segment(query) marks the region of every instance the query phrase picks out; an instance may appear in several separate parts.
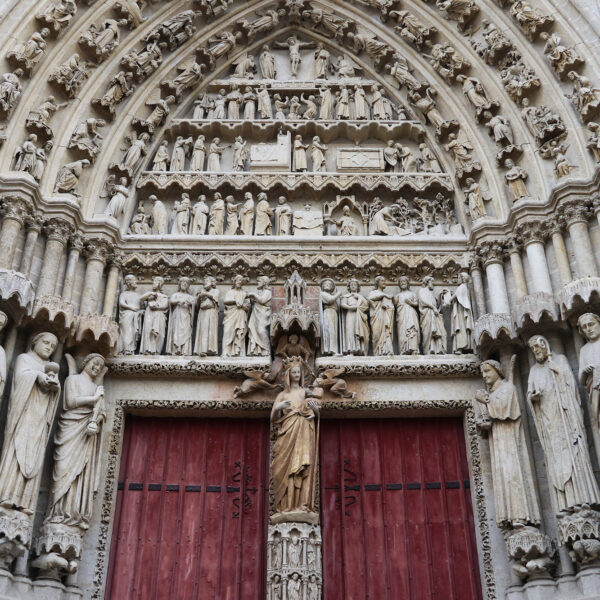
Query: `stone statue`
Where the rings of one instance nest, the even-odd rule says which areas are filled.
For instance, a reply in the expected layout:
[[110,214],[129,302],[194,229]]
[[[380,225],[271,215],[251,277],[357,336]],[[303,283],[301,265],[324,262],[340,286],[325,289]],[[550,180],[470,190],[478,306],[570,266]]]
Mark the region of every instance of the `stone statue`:
[[271,315],[271,308],[272,292],[269,288],[270,280],[269,276],[260,276],[258,279],[257,292],[250,292],[247,297],[253,301],[252,311],[248,323],[248,356],[270,356],[270,342],[269,331]]
[[88,530],[93,510],[93,500],[98,487],[99,479],[102,431],[102,426],[105,419],[105,407],[103,379],[107,369],[104,357],[100,354],[94,353],[89,355],[82,361],[81,374],[77,373],[75,361],[69,354],[65,355],[69,364],[69,376],[65,379],[64,390],[63,411],[59,419],[54,441],[54,463],[49,508],[45,523],[55,523],[79,527],[83,530]]
[[105,19],[99,28],[94,22],[89,27],[79,38],[78,42],[80,46],[87,48],[99,61],[103,60],[120,44],[120,35],[119,24],[125,24],[125,21],[119,22],[113,19]]
[[121,71],[110,80],[108,89],[102,97],[95,100],[93,103],[105,109],[111,115],[115,115],[116,105],[133,93],[134,87],[132,82],[133,78],[133,73]]
[[242,95],[237,84],[232,84],[230,92],[226,95],[227,105],[227,118],[230,120],[239,120],[240,116],[240,112],[239,110],[242,103]]
[[353,98],[354,102],[354,115],[356,120],[368,120],[370,116],[370,109],[369,105],[364,88],[360,86],[355,86]]
[[21,95],[22,87],[19,77],[23,75],[23,70],[17,69],[14,73],[10,72],[4,73],[1,78],[0,85],[0,108],[6,115],[10,115],[17,103]]
[[376,356],[390,356],[394,354],[393,343],[394,319],[394,308],[393,295],[385,292],[386,285],[384,277],[379,276],[375,278],[375,289],[369,293],[369,307],[373,353]]
[[152,235],[166,235],[168,228],[168,217],[166,209],[163,202],[158,199],[155,195],[151,195],[149,199],[152,204],[151,221],[152,219]]
[[209,38],[205,46],[198,49],[204,57],[205,56],[211,70],[214,70],[217,61],[220,57],[228,55],[237,44],[242,35],[241,31],[234,34],[228,31],[224,31],[218,35]]
[[321,290],[320,294],[321,306],[321,351],[324,356],[336,356],[340,354],[339,335],[339,300],[341,296],[341,291],[337,291],[335,283],[332,279],[326,278],[321,283]]
[[319,88],[320,102],[319,119],[324,120],[329,120],[333,118],[333,98],[331,88],[326,87],[324,88]]
[[596,162],[600,162],[600,123],[595,122],[591,122],[587,123],[587,128],[592,134],[588,139],[586,145],[591,151],[596,161]]
[[[279,393],[273,405],[271,416],[271,422],[275,430],[276,439],[273,448],[271,467],[271,487],[275,508],[279,516],[284,516],[291,521],[300,521],[311,517],[315,510],[315,494],[317,482],[316,473],[318,458],[316,443],[316,421],[319,415],[319,403],[313,399],[314,394],[304,386],[303,375],[303,363],[300,358],[287,360],[284,376],[284,390]],[[298,593],[296,597],[300,600],[300,583],[298,580]],[[288,600],[294,597],[288,594]]]
[[449,142],[443,146],[449,152],[450,152],[454,161],[457,171],[466,171],[473,168],[474,162],[471,152],[473,149],[469,142],[459,140],[456,134],[452,133],[448,136]]
[[169,170],[173,172],[181,171],[185,171],[185,161],[187,156],[189,156],[193,140],[191,137],[185,138],[182,136],[178,136],[174,145],[170,163]]
[[301,103],[297,95],[293,95],[289,100],[289,110],[287,118],[289,120],[300,120],[300,115]]
[[149,223],[150,217],[145,214],[145,210],[143,201],[140,201],[136,210],[136,214],[132,218],[129,228],[128,233],[132,235],[148,235],[152,232]]
[[167,312],[169,308],[168,296],[162,292],[164,281],[163,277],[159,276],[154,276],[152,284],[152,291],[143,294],[139,300],[147,302],[144,317],[140,348],[140,353],[144,354],[157,355],[162,353],[165,339],[167,320]]
[[221,168],[220,159],[223,152],[228,146],[220,146],[220,137],[215,137],[211,143],[209,147],[208,160],[207,167],[207,171],[212,172],[221,172]]
[[396,323],[399,354],[419,355],[420,331],[419,317],[417,312],[418,304],[417,296],[410,290],[408,277],[402,275],[399,279],[399,285],[400,291],[394,298],[394,303],[396,307]]
[[510,13],[515,19],[530,40],[534,40],[540,31],[549,27],[554,22],[554,18],[549,15],[544,15],[536,8],[534,8],[524,0],[517,0],[510,6]]
[[306,150],[308,149],[308,145],[303,144],[301,135],[297,134],[294,139],[293,148],[293,158],[294,170],[298,172],[302,172],[307,170],[307,163]]
[[278,48],[288,48],[291,73],[293,77],[297,76],[301,60],[300,49],[305,48],[314,47],[312,43],[308,42],[300,42],[296,36],[297,35],[292,35],[284,42],[275,42],[274,46]]
[[227,222],[225,230],[225,235],[237,235],[239,231],[239,223],[238,208],[240,207],[240,203],[235,203],[234,197],[230,195],[225,198],[225,206],[226,210]]
[[480,185],[472,178],[467,178],[464,191],[465,195],[466,203],[468,207],[468,213],[472,220],[475,221],[488,215],[487,214],[484,203],[483,194]]
[[121,66],[133,72],[138,81],[142,81],[158,69],[163,60],[162,51],[157,41],[150,41],[140,50],[132,50],[127,54],[121,58],[120,63]]
[[390,74],[398,83],[401,89],[404,85],[408,90],[418,89],[421,87],[421,83],[412,74],[414,70],[408,61],[400,54],[398,53],[394,55],[395,61],[393,64],[388,64],[386,67]]
[[129,136],[130,142],[130,147],[126,150],[119,166],[120,169],[126,172],[131,176],[141,163],[147,152],[147,144],[150,140],[150,136],[147,132],[142,132],[139,137]]
[[417,172],[417,163],[415,158],[412,152],[408,146],[404,146],[398,143],[396,145],[398,149],[398,157],[401,161],[402,172],[407,173],[413,173]]
[[326,160],[325,153],[329,147],[322,143],[319,136],[314,136],[310,150],[312,159],[313,169],[314,172],[322,172],[326,170]]
[[317,575],[311,574],[308,579],[307,590],[307,600],[320,600],[320,591],[316,576]]
[[278,204],[275,210],[275,235],[292,235],[292,223],[293,213],[292,209],[283,195],[278,198]]
[[69,143],[68,148],[75,148],[81,152],[85,153],[91,161],[95,160],[101,149],[100,142],[104,139],[98,130],[106,125],[106,121],[102,119],[89,118],[77,125],[72,134]]
[[198,200],[193,207],[192,212],[192,223],[190,231],[190,235],[204,235],[206,232],[208,220],[209,210],[206,200],[206,195],[200,195]]
[[504,176],[510,192],[513,202],[515,202],[525,197],[529,197],[529,195],[525,182],[528,176],[527,172],[523,169],[517,166],[512,159],[506,159],[505,166],[508,169]]
[[250,121],[255,120],[256,116],[256,104],[257,96],[253,90],[250,86],[246,86],[242,99],[244,108],[243,113],[243,119]]
[[166,120],[170,112],[169,106],[174,103],[176,99],[174,95],[170,95],[163,99],[159,96],[160,92],[157,88],[155,93],[151,94],[151,97],[147,100],[145,104],[153,109],[146,119],[138,119],[137,117],[132,120],[133,125],[137,124],[145,129],[146,131],[153,132],[159,128]]
[[316,119],[318,112],[318,108],[315,96],[311,94],[305,100],[303,93],[300,97],[300,101],[306,106],[304,113],[302,115],[302,119],[311,120]]
[[214,105],[212,113],[212,119],[216,120],[226,119],[226,107],[227,97],[225,89],[221,89],[218,94],[213,101]]
[[187,235],[189,230],[191,207],[191,202],[188,194],[183,192],[181,201],[175,201],[174,206],[174,217],[171,229],[171,235]]
[[246,79],[253,79],[256,68],[253,55],[244,54],[232,63],[235,67],[232,77]]
[[129,197],[129,189],[127,185],[127,178],[124,177],[119,179],[119,184],[112,184],[110,192],[110,200],[104,212],[110,217],[117,219],[124,213]]
[[442,172],[439,162],[433,151],[424,143],[421,143],[419,146],[421,156],[420,163],[422,172],[426,172],[437,173]]
[[366,355],[368,351],[370,334],[368,322],[368,312],[369,304],[367,300],[360,292],[360,283],[353,278],[348,281],[347,287],[348,291],[341,298],[340,305],[343,312],[342,331],[342,346],[343,354],[350,355]]
[[353,236],[358,235],[358,228],[350,212],[350,207],[346,205],[343,208],[341,218],[337,220],[333,219],[326,219],[325,222],[335,225],[337,234],[343,236]]
[[196,302],[196,297],[188,292],[192,281],[186,276],[179,278],[178,291],[172,294],[168,299],[169,309],[168,331],[166,342],[166,354],[188,356],[192,354],[192,338],[194,309]]
[[171,160],[168,150],[168,140],[163,140],[160,144],[154,157],[152,167],[152,171],[159,172],[164,172],[168,170],[168,166]]
[[118,306],[119,310],[119,328],[118,351],[120,354],[131,355],[135,354],[141,331],[142,319],[142,306],[140,294],[136,291],[137,285],[136,276],[129,274],[123,278],[124,289],[119,296]]
[[418,294],[418,298],[420,318],[420,326],[423,344],[423,354],[446,354],[447,336],[442,315],[439,309],[438,303],[434,291],[434,279],[430,276],[425,276]]
[[209,94],[200,93],[194,103],[193,120],[203,120],[208,117],[209,112],[214,105],[212,99],[207,95]]
[[548,153],[550,157],[554,158],[554,171],[557,178],[561,178],[569,175],[569,174],[572,169],[576,169],[576,165],[571,165],[566,155],[566,153],[570,145],[563,143],[559,143],[558,140],[553,140],[549,142]]
[[462,86],[463,93],[469,101],[476,111],[477,115],[481,114],[485,111],[491,111],[495,103],[489,99],[486,92],[478,78],[472,77],[468,77],[464,75],[458,75],[456,79]]
[[490,130],[494,137],[495,142],[501,147],[510,146],[514,144],[514,135],[509,121],[501,115],[496,115],[487,121],[486,125]]
[[53,137],[53,133],[50,127],[50,123],[55,113],[59,110],[67,106],[67,103],[56,103],[56,99],[52,94],[35,109],[30,111],[26,120],[26,126],[28,130],[35,129],[39,130],[44,133],[47,137]]
[[245,341],[248,328],[248,313],[250,310],[250,300],[246,291],[242,289],[244,279],[242,275],[236,275],[233,279],[233,287],[226,292],[224,299],[223,342],[222,356],[228,356],[233,357],[246,355],[246,346]]
[[225,203],[220,193],[216,192],[214,196],[214,200],[209,212],[209,216],[208,235],[223,235],[224,224],[225,220]]
[[268,88],[265,83],[257,90],[257,103],[258,111],[260,118],[265,119],[272,119],[273,117],[272,106]]
[[580,399],[576,382],[566,357],[552,352],[548,340],[541,335],[533,335],[527,343],[534,355],[536,363],[530,368],[527,396],[531,406],[537,431],[544,453],[549,482],[549,487],[554,509],[562,514],[579,505],[600,503],[600,491],[595,479],[588,450]]
[[247,191],[244,195],[244,202],[240,211],[240,227],[242,234],[251,236],[253,234],[254,226],[254,210],[255,204],[251,193]]
[[50,35],[50,30],[44,27],[40,31],[36,31],[25,41],[16,43],[11,50],[7,53],[6,58],[10,61],[15,63],[26,72],[30,73],[42,58],[47,46],[46,38]]
[[245,163],[247,158],[247,154],[246,143],[241,136],[236,136],[233,146],[233,158],[232,171],[245,171]]
[[287,588],[287,600],[302,600],[302,582],[299,573],[294,572],[288,581]]
[[528,128],[537,141],[540,145],[549,140],[558,137],[566,131],[566,127],[560,116],[552,111],[548,106],[542,105],[538,107],[530,106],[528,98],[523,98],[521,102],[522,106],[521,115]]
[[36,19],[48,27],[56,37],[60,34],[67,28],[77,11],[77,7],[74,0],[60,0],[57,2],[52,2],[43,12],[36,14]]
[[91,162],[87,159],[82,159],[65,164],[59,169],[55,183],[54,192],[63,193],[69,193],[79,198],[80,194],[77,190],[77,187],[84,168],[90,167]]
[[260,53],[259,62],[260,68],[263,79],[276,79],[276,72],[275,59],[274,55],[270,51],[269,45],[263,45],[261,55]]
[[0,509],[15,509],[32,518],[35,512],[44,457],[59,398],[61,387],[58,378],[59,365],[49,360],[58,345],[58,339],[51,333],[45,332],[34,336],[28,351],[17,357],[14,367],[0,468]]
[[249,41],[252,41],[259,33],[268,31],[275,28],[279,23],[279,18],[285,15],[286,11],[282,9],[277,10],[267,10],[264,15],[261,15],[252,21],[249,21],[243,18],[239,23],[239,27],[245,31]]
[[469,286],[470,280],[470,276],[466,271],[459,274],[460,281],[459,285],[450,296],[447,302],[452,305],[451,321],[452,349],[453,353],[472,353],[475,346],[473,338],[474,323],[473,312],[471,305]]
[[540,37],[545,41],[544,54],[559,76],[560,77],[577,67],[581,66],[585,61],[573,47],[567,47],[561,43],[560,36],[556,33],[541,32]]
[[587,389],[591,427],[598,452],[600,448],[600,319],[595,313],[585,313],[578,318],[577,326],[579,331],[586,341],[579,353],[579,382]]
[[575,71],[570,71],[567,78],[573,82],[573,94],[567,94],[567,96],[574,104],[577,109],[585,120],[597,113],[600,106],[600,89],[593,86],[588,78],[579,74]]
[[337,40],[342,41],[348,30],[353,26],[351,22],[332,12],[324,11],[323,9],[311,7],[311,9],[302,12],[302,17],[312,23],[312,27],[320,26],[324,31],[326,36]]
[[16,148],[14,154],[14,170],[28,173],[33,176],[37,165],[37,153],[38,149],[37,142],[37,134],[30,134],[22,144],[22,145]]
[[192,37],[195,29],[193,23],[195,14],[193,10],[186,10],[176,14],[167,20],[162,22],[149,33],[145,36],[144,41],[155,40],[161,40],[161,43],[171,51],[176,49]]
[[345,86],[341,86],[340,90],[335,94],[336,102],[335,109],[336,119],[343,120],[350,119],[350,98],[349,89]]
[[214,355],[218,355],[218,329],[220,292],[216,287],[216,279],[211,276],[205,276],[203,288],[199,291],[197,295],[199,307],[197,322],[196,336],[194,346],[194,353],[201,356]]
[[266,193],[260,192],[258,195],[258,202],[256,208],[256,218],[254,234],[260,236],[271,235],[272,231],[271,217],[272,217],[274,213],[269,204]]
[[[528,524],[538,525],[541,520],[523,427],[517,389],[511,379],[506,379],[500,363],[494,360],[486,360],[481,365],[481,370],[487,391],[479,390],[474,397],[483,405],[483,417],[478,418],[481,429],[489,429],[489,438],[493,486],[496,512],[496,521],[501,528],[519,528]],[[514,367],[515,355],[511,361],[511,372]]]
[[386,146],[383,150],[383,155],[385,163],[385,169],[393,172],[396,171],[399,163],[399,149],[393,140],[388,140]]
[[204,166],[206,154],[205,137],[204,135],[199,135],[196,139],[194,143],[191,157],[189,171],[204,171]]
[[314,55],[314,79],[326,79],[329,71],[331,67],[330,62],[330,54],[324,47],[322,43],[318,43]]

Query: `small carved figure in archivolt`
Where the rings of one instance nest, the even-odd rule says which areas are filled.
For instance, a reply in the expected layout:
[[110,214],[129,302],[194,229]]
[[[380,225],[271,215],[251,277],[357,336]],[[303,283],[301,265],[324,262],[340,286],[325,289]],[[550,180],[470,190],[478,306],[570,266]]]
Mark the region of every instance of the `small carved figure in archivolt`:
[[79,198],[80,194],[77,190],[77,187],[84,168],[90,167],[90,162],[87,158],[75,161],[65,164],[59,169],[55,183],[54,192],[63,193],[69,193]]

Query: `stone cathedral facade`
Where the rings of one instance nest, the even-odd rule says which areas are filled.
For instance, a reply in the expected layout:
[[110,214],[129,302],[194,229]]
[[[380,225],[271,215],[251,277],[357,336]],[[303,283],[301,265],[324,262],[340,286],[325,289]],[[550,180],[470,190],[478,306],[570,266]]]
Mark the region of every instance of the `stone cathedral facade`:
[[0,600],[109,600],[519,600],[600,599],[600,2],[589,0],[3,0],[0,17]]

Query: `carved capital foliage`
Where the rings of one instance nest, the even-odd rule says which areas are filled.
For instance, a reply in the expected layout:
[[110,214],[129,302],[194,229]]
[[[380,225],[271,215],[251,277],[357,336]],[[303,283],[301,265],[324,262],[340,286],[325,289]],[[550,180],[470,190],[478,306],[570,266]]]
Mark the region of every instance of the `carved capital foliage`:
[[544,221],[530,220],[518,224],[515,229],[515,233],[522,239],[524,245],[532,243],[544,243],[545,237],[546,239],[547,229]]
[[504,261],[505,253],[505,249],[500,240],[483,241],[477,246],[476,251],[477,255],[480,256],[483,262],[484,266],[494,263],[501,263]]
[[66,246],[68,240],[74,229],[73,225],[69,222],[59,218],[53,218],[48,220],[44,223],[44,227],[48,241],[49,240],[57,241]]
[[25,220],[25,224],[28,232],[33,230],[39,234],[41,232],[44,221],[43,217],[39,212],[35,212],[27,216]]
[[507,251],[511,254],[515,253],[519,254],[522,249],[522,242],[518,235],[513,234],[508,236],[507,241]]
[[85,241],[83,235],[77,232],[70,236],[69,241],[69,248],[77,251],[80,252],[83,250]]
[[85,249],[87,261],[94,260],[100,261],[104,264],[106,264],[111,256],[112,256],[113,250],[112,244],[107,240],[99,238],[95,238],[90,240],[85,241]]
[[27,216],[33,213],[33,204],[30,198],[22,194],[11,192],[0,195],[0,200],[2,204],[4,214],[4,218],[8,218],[18,221],[22,227]]
[[580,222],[587,222],[590,213],[587,204],[584,199],[574,199],[563,203],[558,207],[557,212],[564,220],[567,226]]

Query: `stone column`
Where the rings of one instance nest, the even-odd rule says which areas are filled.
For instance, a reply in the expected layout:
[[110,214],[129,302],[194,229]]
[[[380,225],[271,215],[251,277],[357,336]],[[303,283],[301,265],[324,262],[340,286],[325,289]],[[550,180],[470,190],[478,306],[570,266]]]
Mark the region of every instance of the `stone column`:
[[81,315],[97,313],[101,290],[101,286],[103,274],[110,251],[110,246],[108,241],[101,239],[95,239],[88,242],[87,247],[88,256],[79,313]]
[[62,292],[62,296],[65,301],[70,302],[72,298],[76,270],[80,255],[83,248],[83,237],[79,234],[75,234],[70,239],[70,245]]
[[573,278],[570,266],[569,259],[562,233],[560,222],[558,220],[552,222],[549,229],[556,258],[559,275],[561,282],[563,286],[571,282]]
[[521,244],[519,239],[515,236],[510,236],[509,238],[508,249],[512,272],[514,276],[517,299],[519,300],[528,294],[526,279],[521,256]]
[[42,220],[40,216],[36,214],[31,216],[26,219],[26,224],[27,230],[23,253],[21,259],[19,270],[24,275],[29,278],[31,270],[37,240],[42,227]]
[[103,307],[103,315],[112,318],[114,311],[118,288],[118,282],[122,257],[120,253],[115,253],[112,258],[107,277]]
[[47,234],[46,244],[39,281],[37,288],[37,296],[42,297],[48,295],[54,295],[58,274],[63,253],[67,244],[68,236],[72,229],[71,224],[61,219],[51,219],[45,223],[45,227]]
[[583,199],[572,201],[560,207],[559,210],[564,216],[566,224],[573,247],[576,263],[576,268],[579,278],[586,277],[598,277],[598,270],[592,246],[587,223],[588,211]]
[[1,197],[5,211],[0,232],[0,269],[11,269],[17,245],[19,233],[24,224],[27,214],[32,212],[32,205],[30,200],[24,196],[11,193],[7,193]]
[[470,272],[473,285],[475,300],[477,307],[477,315],[480,316],[486,313],[485,293],[484,291],[482,273],[480,261],[477,257],[473,257],[470,262]]
[[517,228],[521,235],[528,259],[530,268],[532,293],[537,293],[541,292],[545,293],[552,294],[552,286],[545,252],[544,239],[544,230],[541,222],[527,222]]
[[483,259],[487,278],[489,297],[489,309],[491,313],[495,313],[510,314],[510,307],[505,278],[503,261],[504,259],[504,252],[502,247],[499,242],[484,242],[479,249],[479,253]]

